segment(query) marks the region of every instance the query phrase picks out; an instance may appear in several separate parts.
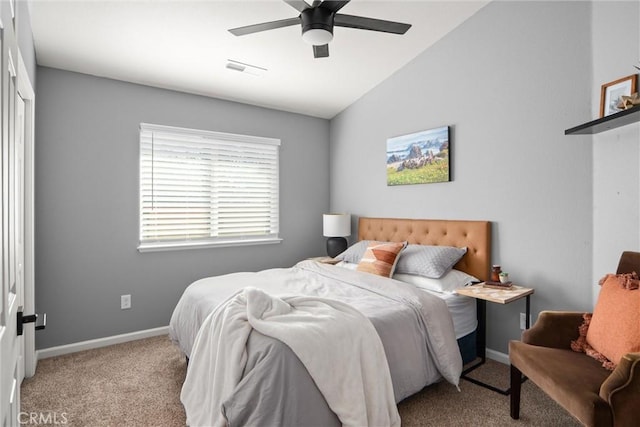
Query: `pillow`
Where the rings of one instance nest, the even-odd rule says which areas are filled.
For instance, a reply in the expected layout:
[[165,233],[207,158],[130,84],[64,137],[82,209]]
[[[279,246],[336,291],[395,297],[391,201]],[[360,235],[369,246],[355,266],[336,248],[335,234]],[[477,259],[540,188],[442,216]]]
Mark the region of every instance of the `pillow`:
[[[434,278],[440,278],[452,268],[465,254],[468,249],[445,246],[436,246],[409,244],[403,252],[396,267],[398,273],[418,275]],[[335,257],[336,259],[355,264],[359,263],[368,246],[372,243],[385,243],[381,242],[368,240],[362,240],[350,246],[347,250]]]
[[377,242],[371,242],[367,248],[362,258],[358,264],[357,271],[366,272],[385,277],[391,277],[398,261],[400,254],[407,244],[407,242],[389,242],[385,243]]
[[640,352],[640,290],[627,287],[629,275],[607,275],[604,280],[587,332],[586,341],[594,350],[602,354],[616,366],[624,355],[631,352]]
[[467,249],[447,246],[439,246],[417,245],[411,244],[404,250],[396,268],[397,273],[417,275],[438,279],[451,270],[456,263],[465,255]]
[[576,340],[572,340],[570,344],[571,349],[576,352],[582,352],[595,359],[602,364],[603,367],[608,370],[613,371],[616,366],[603,355],[595,350],[587,343],[586,338],[588,330],[592,317],[592,313],[583,313],[583,323],[578,327],[579,336]]
[[357,268],[358,264],[348,262],[344,261],[341,261],[336,264],[335,265],[335,266],[355,271]]
[[398,273],[394,274],[392,278],[398,280],[411,284],[419,288],[431,291],[445,293],[449,292],[450,293],[460,288],[462,288],[474,282],[481,282],[476,278],[461,271],[453,269],[439,279],[435,279],[423,276]]
[[349,263],[358,264],[368,247],[370,243],[375,242],[370,240],[362,240],[357,242],[352,245],[346,250],[333,258]]

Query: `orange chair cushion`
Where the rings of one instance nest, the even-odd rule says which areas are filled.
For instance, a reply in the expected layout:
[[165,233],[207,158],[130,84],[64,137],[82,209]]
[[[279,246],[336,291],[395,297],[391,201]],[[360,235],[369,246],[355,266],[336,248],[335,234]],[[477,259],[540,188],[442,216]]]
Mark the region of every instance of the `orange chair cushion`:
[[628,280],[624,275],[608,275],[604,281],[587,332],[586,341],[592,348],[603,355],[616,366],[622,357],[628,353],[640,351],[640,289],[629,289],[625,286]]
[[373,242],[369,244],[357,267],[357,270],[386,277],[392,276],[399,258],[400,254],[407,244],[406,240],[405,242]]

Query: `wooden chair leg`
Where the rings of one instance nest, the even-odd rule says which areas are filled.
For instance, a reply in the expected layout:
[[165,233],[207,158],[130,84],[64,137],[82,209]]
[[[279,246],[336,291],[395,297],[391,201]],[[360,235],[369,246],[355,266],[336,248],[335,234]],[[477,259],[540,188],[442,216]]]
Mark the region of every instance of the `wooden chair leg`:
[[519,419],[520,400],[522,377],[522,373],[514,365],[510,365],[510,415],[512,419]]

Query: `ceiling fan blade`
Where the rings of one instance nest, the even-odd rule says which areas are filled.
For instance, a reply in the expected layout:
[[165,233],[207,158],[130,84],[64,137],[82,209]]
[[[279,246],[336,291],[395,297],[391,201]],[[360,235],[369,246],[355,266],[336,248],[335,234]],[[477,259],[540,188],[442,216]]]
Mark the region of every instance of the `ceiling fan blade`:
[[301,12],[310,7],[305,1],[301,0],[282,0],[286,3],[294,8],[299,12]]
[[274,29],[295,25],[299,25],[301,20],[297,17],[293,18],[257,24],[231,29],[228,31],[235,35],[238,36]]
[[360,29],[398,34],[403,34],[407,32],[411,26],[410,24],[396,22],[364,17],[341,14],[336,14],[334,24],[336,26]]
[[347,4],[351,1],[350,0],[342,1],[335,1],[325,0],[318,6],[329,10],[335,13],[337,12]]
[[314,58],[319,58],[328,57],[329,55],[329,51],[328,44],[324,44],[326,45],[315,45],[313,46]]

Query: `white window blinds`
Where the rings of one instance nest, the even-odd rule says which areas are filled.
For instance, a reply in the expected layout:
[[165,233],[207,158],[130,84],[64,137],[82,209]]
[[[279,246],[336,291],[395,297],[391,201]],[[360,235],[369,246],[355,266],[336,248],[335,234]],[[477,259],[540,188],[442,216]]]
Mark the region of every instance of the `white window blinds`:
[[143,123],[140,127],[140,240],[139,251],[184,247],[268,243],[279,242],[279,150],[280,140],[147,124]]

